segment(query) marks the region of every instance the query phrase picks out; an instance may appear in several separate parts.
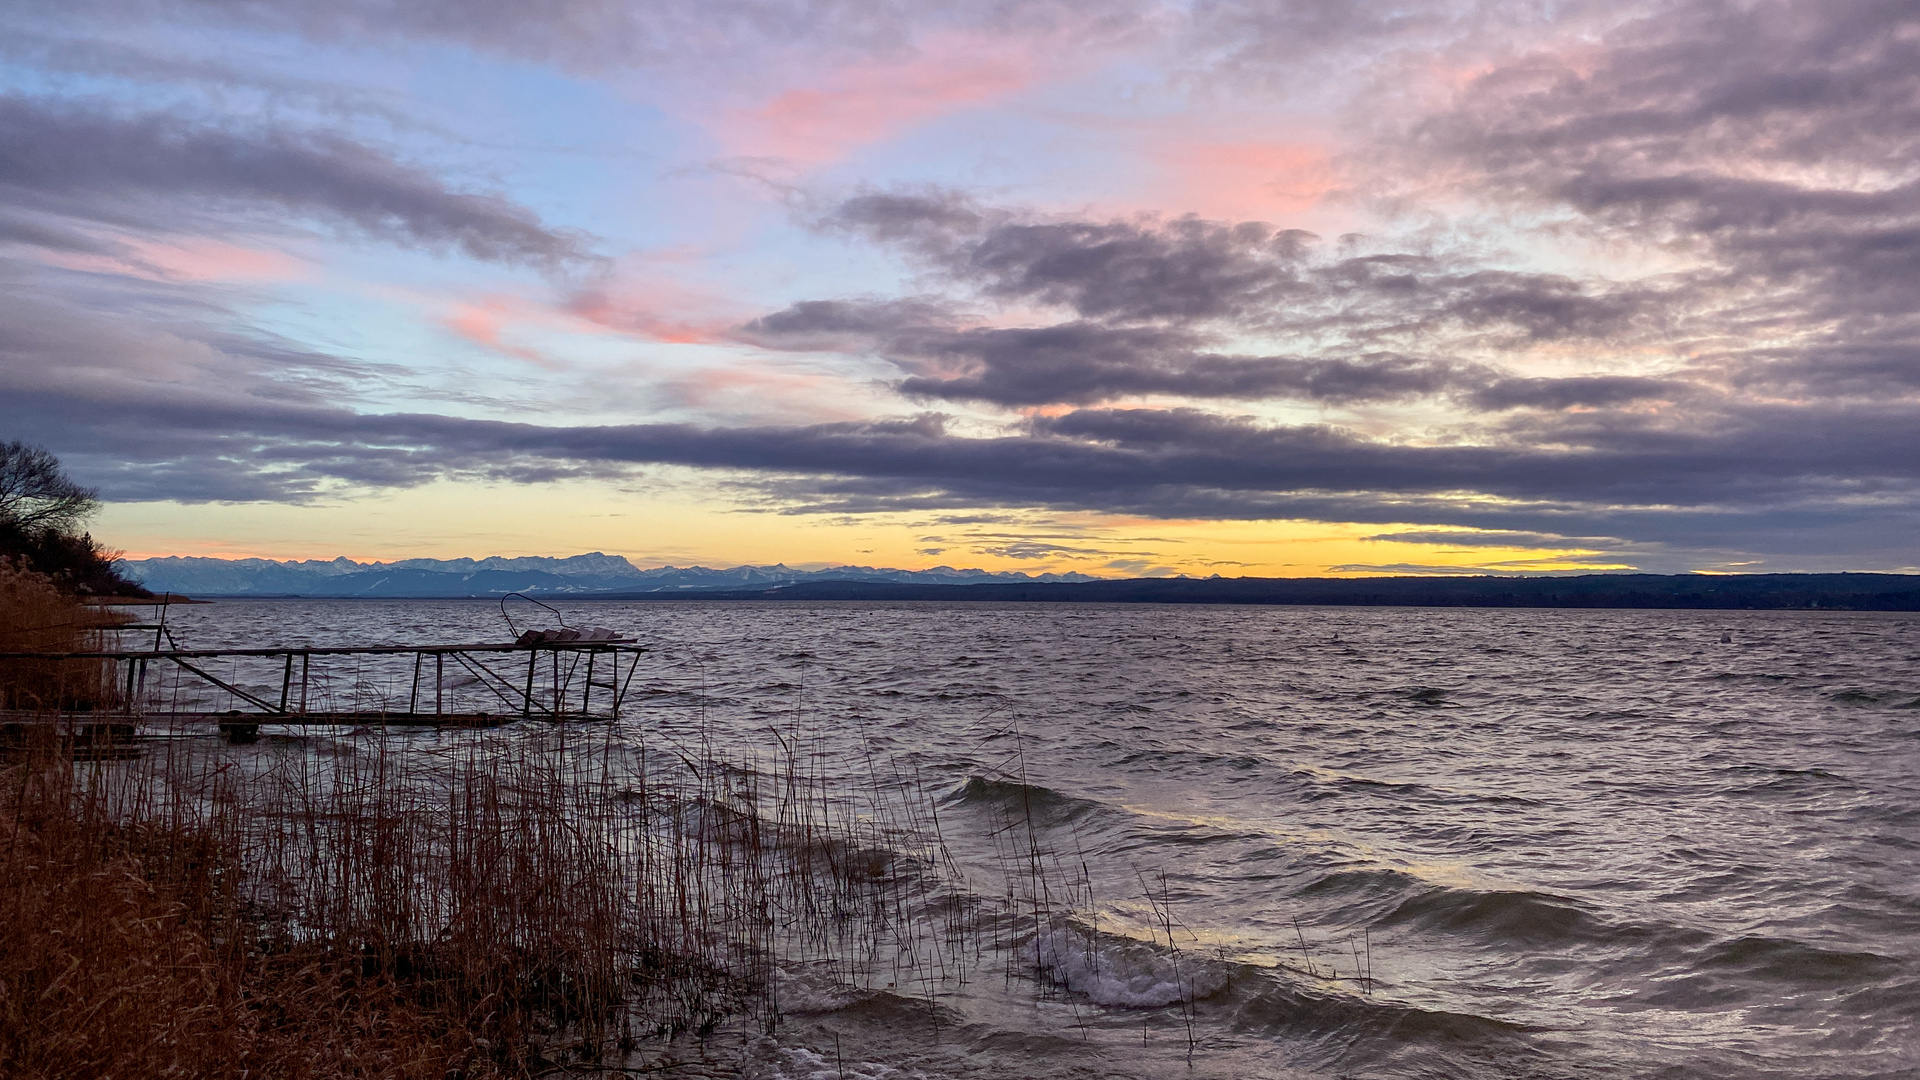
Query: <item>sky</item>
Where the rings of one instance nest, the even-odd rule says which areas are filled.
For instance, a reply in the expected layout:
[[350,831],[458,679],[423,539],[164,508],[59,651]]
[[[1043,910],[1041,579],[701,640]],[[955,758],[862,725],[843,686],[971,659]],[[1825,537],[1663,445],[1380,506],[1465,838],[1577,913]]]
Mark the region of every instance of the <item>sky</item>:
[[0,0],[0,436],[46,445],[108,502],[93,531],[128,554],[376,559],[611,552],[645,565],[848,564],[1127,575],[1920,570],[1920,2],[1189,1],[421,0]]

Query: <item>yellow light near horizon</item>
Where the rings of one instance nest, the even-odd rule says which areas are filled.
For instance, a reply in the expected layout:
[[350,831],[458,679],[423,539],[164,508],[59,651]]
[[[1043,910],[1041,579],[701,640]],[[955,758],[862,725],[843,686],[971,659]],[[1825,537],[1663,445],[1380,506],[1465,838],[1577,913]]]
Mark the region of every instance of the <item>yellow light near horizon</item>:
[[160,502],[110,504],[97,524],[96,534],[135,558],[168,555],[374,561],[403,559],[538,555],[561,556],[597,551],[627,556],[639,566],[785,564],[797,567],[860,565],[921,569],[937,566],[1097,575],[1345,576],[1480,569],[1497,572],[1626,569],[1587,550],[1477,545],[1466,542],[1442,545],[1375,538],[1416,526],[1292,521],[1161,520],[1127,516],[995,509],[850,515],[783,513],[723,497],[710,477],[684,470],[660,470],[647,479],[623,482],[572,480],[538,485],[444,481],[412,489],[298,505],[269,503],[199,504]]

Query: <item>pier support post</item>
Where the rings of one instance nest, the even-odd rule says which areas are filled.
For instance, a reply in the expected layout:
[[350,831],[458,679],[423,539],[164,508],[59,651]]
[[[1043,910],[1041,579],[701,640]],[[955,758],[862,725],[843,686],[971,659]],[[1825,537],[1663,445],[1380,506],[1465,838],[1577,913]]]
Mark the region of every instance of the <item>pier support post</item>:
[[523,711],[523,718],[530,717],[532,711],[534,682],[536,671],[538,653],[537,649],[532,649],[529,655],[529,663],[524,694]]
[[593,680],[596,652],[589,649],[587,656],[587,666],[582,698],[582,714],[583,719],[590,717],[590,698],[593,685]]

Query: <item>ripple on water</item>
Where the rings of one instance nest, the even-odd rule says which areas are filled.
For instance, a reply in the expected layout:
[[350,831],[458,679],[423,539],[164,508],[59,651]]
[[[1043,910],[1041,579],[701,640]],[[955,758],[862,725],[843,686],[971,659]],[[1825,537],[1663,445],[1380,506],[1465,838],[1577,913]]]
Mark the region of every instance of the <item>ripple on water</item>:
[[[648,687],[621,738],[709,738],[722,747],[760,748],[771,717],[808,726],[829,768],[860,776],[874,758],[910,760],[932,792],[954,865],[989,883],[1011,820],[1031,823],[1034,844],[1083,859],[1111,918],[1143,913],[1139,880],[1166,874],[1181,955],[1225,980],[1193,1009],[1197,1076],[1291,1074],[1306,1077],[1856,1077],[1912,1075],[1920,1032],[1920,896],[1912,866],[1920,838],[1919,625],[1910,616],[1844,613],[1515,611],[1060,605],[559,603],[576,621],[635,631],[652,650],[635,685]],[[978,978],[939,1006],[953,1058],[908,1039],[901,995],[861,996],[818,1014],[886,1052],[859,1060],[876,1075],[1185,1075],[1183,1021],[1155,978],[1168,937],[1157,948],[1110,942],[1076,960],[1055,997],[1036,1003],[1030,984]],[[267,601],[193,607],[170,616],[183,645],[204,647],[283,641],[489,640],[502,632],[492,603]],[[1347,935],[1371,945],[1373,992],[1274,963],[1300,946],[1321,965],[1354,971]],[[822,1075],[818,1045],[786,1074]]]

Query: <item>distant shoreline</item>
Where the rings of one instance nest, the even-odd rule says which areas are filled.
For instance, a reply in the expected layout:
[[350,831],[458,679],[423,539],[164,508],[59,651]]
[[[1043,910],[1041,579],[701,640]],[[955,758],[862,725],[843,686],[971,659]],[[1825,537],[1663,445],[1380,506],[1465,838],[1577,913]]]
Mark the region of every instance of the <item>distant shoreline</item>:
[[[548,601],[701,602],[779,601],[784,602],[880,601],[1215,604],[1219,605],[1620,609],[1920,611],[1920,575],[1865,573],[1829,574],[1680,575],[1602,574],[1557,577],[1147,578],[1075,582],[932,584],[826,580],[744,589],[683,589],[663,591],[541,591],[531,594]],[[506,593],[489,591],[419,595],[199,594],[195,599],[497,599]]]

